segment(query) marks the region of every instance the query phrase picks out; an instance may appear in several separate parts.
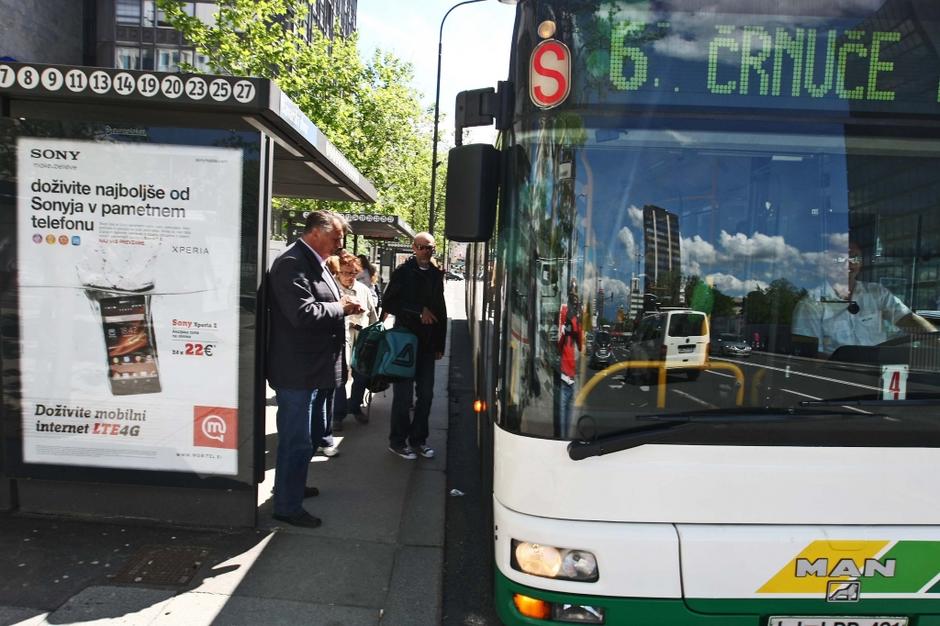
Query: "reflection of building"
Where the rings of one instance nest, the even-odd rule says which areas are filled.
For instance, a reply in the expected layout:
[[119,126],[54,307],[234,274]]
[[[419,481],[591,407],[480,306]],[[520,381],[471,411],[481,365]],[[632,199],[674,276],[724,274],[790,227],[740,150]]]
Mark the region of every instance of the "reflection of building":
[[630,296],[630,300],[629,319],[636,319],[643,306],[643,294],[640,288],[640,283],[639,276],[635,276],[631,279]]
[[[0,5],[5,17],[0,22],[0,57],[7,56],[25,62],[67,64],[176,72],[181,62],[193,64],[201,70],[206,70],[206,59],[195,53],[192,45],[182,39],[182,35],[168,24],[153,0],[1,0]],[[308,0],[309,10],[303,35],[309,40],[316,29],[333,38],[335,21],[339,24],[338,34],[345,37],[356,30],[357,0]],[[207,23],[212,23],[217,9],[216,0],[198,0],[183,3],[184,10]]]
[[[858,138],[846,145],[850,207],[848,221],[851,238],[861,249],[863,260],[861,280],[879,283],[914,309],[940,309],[940,213],[935,209],[940,203],[940,186],[936,174],[938,162],[933,149],[922,156],[909,155],[903,159],[873,156],[871,148]],[[898,45],[888,46],[879,57],[897,67],[918,67],[918,72],[890,72],[879,85],[881,89],[904,92],[909,98],[917,94],[926,101],[935,99],[937,90],[936,77],[940,71],[939,39],[935,29],[930,27],[935,9],[934,3],[903,3],[903,10],[897,10],[899,2],[887,2],[856,28],[867,32],[898,32],[902,37]]]
[[656,295],[662,304],[678,304],[679,286],[681,277],[680,256],[680,232],[678,215],[662,208],[647,204],[643,209],[644,229],[645,267],[646,280],[645,291]]

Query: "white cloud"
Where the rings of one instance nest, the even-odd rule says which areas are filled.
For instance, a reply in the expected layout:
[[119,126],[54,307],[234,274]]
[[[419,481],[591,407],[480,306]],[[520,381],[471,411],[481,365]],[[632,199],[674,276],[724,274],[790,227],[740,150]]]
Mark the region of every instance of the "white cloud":
[[742,280],[730,274],[717,273],[707,275],[706,280],[709,281],[722,292],[729,295],[743,295],[756,289],[767,289],[768,283],[762,281],[751,279]]
[[849,243],[849,233],[834,233],[829,236],[829,242],[832,249],[839,251],[847,251]]
[[711,264],[715,263],[718,259],[718,255],[714,246],[709,242],[703,239],[698,234],[690,238],[682,238],[680,249],[683,255],[688,257],[690,261],[696,261],[700,263]]
[[627,210],[630,222],[635,228],[640,229],[643,227],[643,211],[639,208],[632,204]]
[[618,239],[625,249],[625,258],[629,260],[635,258],[637,249],[634,234],[628,227],[622,227],[618,234]]
[[734,259],[744,258],[755,261],[777,261],[798,260],[800,253],[798,249],[786,243],[782,236],[769,236],[757,231],[750,237],[742,233],[730,234],[722,230],[720,237],[720,242],[725,254]]
[[610,299],[614,306],[628,302],[630,290],[627,284],[620,280],[606,277],[602,277],[600,283],[605,293],[605,297]]
[[[753,0],[712,0],[708,4],[707,11],[717,13],[747,14],[753,12],[754,6]],[[843,12],[853,12],[859,10],[875,11],[882,7],[884,0],[835,0],[833,8],[836,14]],[[687,3],[683,1],[679,2],[675,0],[666,0],[664,10],[675,11],[687,11]]]
[[680,59],[699,61],[708,51],[708,40],[704,39],[694,40],[678,34],[672,34],[656,41],[653,45],[654,49],[657,53]]

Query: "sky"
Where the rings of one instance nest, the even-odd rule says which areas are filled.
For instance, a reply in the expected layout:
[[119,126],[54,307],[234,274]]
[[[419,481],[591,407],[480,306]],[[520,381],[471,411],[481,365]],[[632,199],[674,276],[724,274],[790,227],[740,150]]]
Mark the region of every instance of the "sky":
[[[496,86],[498,81],[507,78],[510,46],[515,7],[495,0],[483,1],[458,7],[451,12],[444,24],[440,108],[441,113],[440,136],[450,144],[453,140],[453,110],[457,91]],[[441,21],[448,9],[457,4],[457,0],[358,0],[357,28],[360,39],[360,53],[365,58],[370,58],[377,47],[413,64],[415,75],[414,87],[423,95],[423,102],[430,108],[434,105],[438,36]],[[495,131],[472,132],[470,141],[492,141]]]

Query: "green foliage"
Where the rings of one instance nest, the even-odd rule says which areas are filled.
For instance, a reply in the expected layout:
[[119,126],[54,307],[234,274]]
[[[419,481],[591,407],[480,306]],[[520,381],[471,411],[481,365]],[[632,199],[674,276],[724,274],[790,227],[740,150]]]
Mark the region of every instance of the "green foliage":
[[765,289],[757,289],[747,294],[744,300],[744,310],[747,323],[776,324],[791,325],[793,311],[796,305],[807,293],[805,289],[799,289],[785,278],[775,280]]
[[[332,202],[285,199],[275,204],[282,209],[308,210],[321,207],[344,212],[373,212],[398,215],[418,231],[426,229],[430,186],[431,116],[420,104],[419,94],[411,87],[414,69],[391,54],[377,51],[367,63],[359,59],[357,35],[329,40],[316,29],[309,43],[300,36],[306,32],[307,3],[303,0],[221,0],[214,25],[210,26],[184,13],[182,0],[157,0],[158,6],[166,12],[167,19],[202,54],[206,55],[214,72],[273,79],[362,174],[374,183],[380,195],[376,206],[347,202]],[[439,181],[447,175],[439,169]]]

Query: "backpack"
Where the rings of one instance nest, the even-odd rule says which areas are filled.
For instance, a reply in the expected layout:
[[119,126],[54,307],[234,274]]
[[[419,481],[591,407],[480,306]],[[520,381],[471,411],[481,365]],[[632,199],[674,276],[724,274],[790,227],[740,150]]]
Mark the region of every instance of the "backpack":
[[386,330],[381,337],[373,369],[373,375],[383,377],[390,380],[397,380],[415,378],[416,356],[418,345],[416,336],[406,328],[397,327]]
[[392,381],[415,377],[415,359],[417,348],[417,338],[404,328],[386,329],[381,321],[360,330],[353,348],[351,362],[352,369],[365,378],[367,388],[374,393],[383,391],[389,387]]

